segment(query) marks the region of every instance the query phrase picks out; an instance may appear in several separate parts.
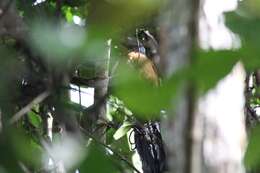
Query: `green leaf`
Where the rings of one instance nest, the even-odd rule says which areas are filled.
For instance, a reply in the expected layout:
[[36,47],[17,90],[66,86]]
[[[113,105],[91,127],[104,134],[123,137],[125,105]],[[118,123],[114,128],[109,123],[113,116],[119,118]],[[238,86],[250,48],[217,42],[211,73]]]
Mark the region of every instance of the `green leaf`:
[[134,114],[128,109],[129,108],[124,107],[124,111],[126,115],[130,116]]
[[72,22],[73,16],[72,11],[71,13],[71,9],[69,6],[65,11],[66,20],[69,22]]
[[110,144],[114,142],[113,134],[114,135],[116,131],[114,128],[109,128],[106,133],[106,144],[110,145]]
[[39,128],[41,126],[42,120],[40,116],[34,112],[32,111],[30,111],[28,115],[29,120],[32,125],[33,125],[37,128]]
[[109,121],[112,121],[119,124],[123,123],[124,119],[125,121],[126,116],[131,116],[132,114],[132,112],[127,108],[123,102],[116,97],[115,97],[111,95],[109,98],[108,102],[107,117]]
[[125,136],[127,132],[132,128],[132,124],[130,122],[126,121],[125,121],[122,126],[120,126],[118,130],[117,130],[113,136],[114,139],[117,140],[124,136],[124,134]]

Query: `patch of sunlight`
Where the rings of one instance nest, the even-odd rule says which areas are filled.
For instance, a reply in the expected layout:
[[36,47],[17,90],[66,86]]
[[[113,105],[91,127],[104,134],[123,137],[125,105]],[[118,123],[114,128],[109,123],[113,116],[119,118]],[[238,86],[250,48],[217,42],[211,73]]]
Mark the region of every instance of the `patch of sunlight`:
[[73,18],[73,23],[80,26],[85,26],[85,21],[81,18],[78,16],[74,15]]
[[260,117],[260,107],[255,107],[254,109],[258,117]]
[[33,6],[35,6],[46,1],[47,0],[36,0],[33,4]]
[[94,88],[88,87],[89,88],[84,87],[80,87],[76,85],[71,84],[70,87],[71,87],[70,92],[70,97],[71,101],[77,104],[80,104],[85,107],[88,107],[94,104]]
[[225,22],[224,12],[234,11],[237,7],[238,1],[236,0],[217,0],[219,1],[213,0],[205,0],[202,5],[202,8],[199,21],[199,36],[200,44],[203,49],[213,49],[217,50],[224,49],[236,49],[240,47],[241,46],[241,42],[239,36],[233,33],[230,29],[226,27]]
[[245,102],[244,95],[244,89],[245,85],[244,81],[245,77],[245,71],[242,64],[238,63],[228,75],[218,83],[216,87],[210,90],[204,97],[200,98],[199,105],[199,114],[204,116],[203,118],[205,122],[206,126],[204,130],[204,135],[205,137],[203,145],[204,156],[207,164],[211,166],[218,166],[225,163],[237,163],[237,165],[241,165],[246,147],[246,134],[244,114],[244,106]]

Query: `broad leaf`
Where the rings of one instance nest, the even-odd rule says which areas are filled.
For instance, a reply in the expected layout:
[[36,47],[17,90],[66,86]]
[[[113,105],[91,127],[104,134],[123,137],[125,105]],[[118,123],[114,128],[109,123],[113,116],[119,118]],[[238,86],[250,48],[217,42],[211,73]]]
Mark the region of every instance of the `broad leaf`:
[[127,132],[132,128],[132,124],[129,122],[125,121],[121,127],[117,130],[113,136],[115,140],[117,140],[124,136],[124,134],[125,136]]

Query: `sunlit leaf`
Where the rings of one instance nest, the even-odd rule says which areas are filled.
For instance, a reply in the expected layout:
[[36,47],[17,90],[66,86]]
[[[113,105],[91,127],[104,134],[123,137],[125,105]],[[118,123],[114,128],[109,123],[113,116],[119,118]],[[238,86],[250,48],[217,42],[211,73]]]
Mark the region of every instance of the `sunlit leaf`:
[[130,122],[126,121],[119,127],[119,128],[115,133],[113,136],[115,140],[117,140],[124,136],[125,134],[126,136],[126,134],[132,127],[133,126]]
[[72,11],[71,13],[71,8],[69,7],[65,9],[64,8],[66,20],[69,22],[72,22],[73,16]]
[[125,105],[122,101],[117,98],[113,96],[110,96],[108,102],[107,118],[111,121],[112,121],[117,124],[119,124],[123,123],[123,122],[127,116],[132,116],[133,114]]

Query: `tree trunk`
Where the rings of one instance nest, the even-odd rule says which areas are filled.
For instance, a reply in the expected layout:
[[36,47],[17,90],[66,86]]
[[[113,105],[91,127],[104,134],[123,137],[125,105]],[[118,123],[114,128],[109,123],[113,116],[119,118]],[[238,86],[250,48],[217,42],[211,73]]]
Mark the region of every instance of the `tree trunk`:
[[[193,46],[195,45],[197,34],[197,23],[199,4],[199,0],[170,0],[166,6],[165,13],[162,14],[161,19],[161,44],[160,51],[162,58],[162,68],[166,77],[169,77],[177,71],[184,67],[188,67],[192,63]],[[180,173],[187,173],[192,172],[191,170],[192,142],[191,137],[194,115],[194,106],[195,102],[194,95],[194,90],[190,81],[186,81],[186,83],[180,90],[177,100],[178,104],[174,103],[171,110],[167,113],[170,114],[167,119],[162,124],[164,130],[165,128],[165,140],[167,151],[166,151],[168,159],[169,172]]]
[[112,40],[111,39],[107,41],[107,48],[105,57],[101,64],[100,64],[95,67],[96,69],[95,78],[91,83],[92,86],[89,87],[94,87],[95,91],[94,92],[94,104],[89,108],[87,110],[82,120],[82,124],[85,129],[90,132],[93,132],[97,137],[101,137],[104,134],[105,128],[98,124],[98,119],[106,119],[106,101],[108,89],[109,77],[109,66],[111,54],[111,44]]
[[[191,81],[187,81],[179,90],[178,95],[170,110],[168,111],[169,117],[161,124],[165,130],[164,134],[168,157],[169,172],[180,173],[244,173],[244,168],[242,162],[246,144],[246,137],[244,115],[244,86],[245,74],[242,64],[237,64],[229,75],[222,80],[215,88],[211,90],[205,95],[197,100],[195,98],[196,89]],[[191,57],[192,54],[194,58],[194,45],[197,39],[197,30],[199,7],[199,1],[183,0],[171,0],[167,6],[168,10],[161,16],[161,46],[160,51],[162,58],[162,69],[165,69],[164,73],[166,77],[170,76],[183,67],[189,67],[194,60]]]

